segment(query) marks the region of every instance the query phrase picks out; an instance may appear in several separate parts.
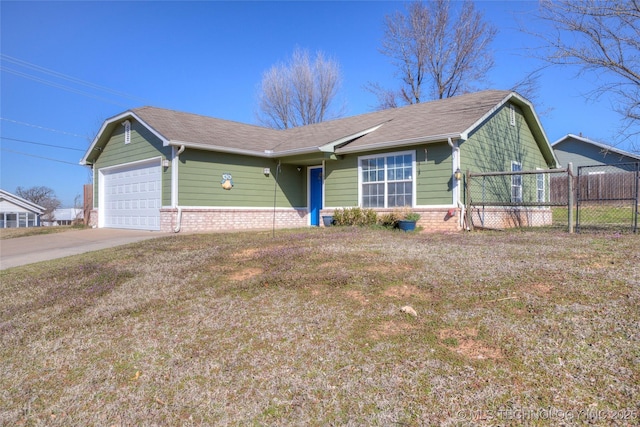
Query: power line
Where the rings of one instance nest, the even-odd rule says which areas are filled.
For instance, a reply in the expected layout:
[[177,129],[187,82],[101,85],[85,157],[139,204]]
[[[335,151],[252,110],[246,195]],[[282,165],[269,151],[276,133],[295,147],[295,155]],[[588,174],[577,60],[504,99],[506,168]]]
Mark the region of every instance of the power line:
[[121,106],[126,108],[127,106],[125,104],[95,95],[88,92],[77,89],[58,83],[47,80],[34,76],[15,70],[0,66],[0,71],[4,71],[9,73],[47,85],[70,92],[78,94],[99,100],[109,103]]
[[79,151],[83,152],[87,150],[70,147],[61,146],[49,144],[41,143],[38,142],[19,139],[12,138],[1,136],[0,135],[0,139],[13,141],[32,144],[37,145],[46,146],[56,148],[71,150]]
[[8,62],[46,74],[94,89],[109,93],[121,97],[144,102],[147,103],[145,99],[103,86],[84,80],[53,70],[4,54],[0,54],[0,57],[7,62]]
[[66,135],[83,138],[87,137],[77,134],[56,129],[41,126],[11,119],[2,117],[0,117],[0,120],[8,121],[9,122],[26,126],[44,130],[52,132],[59,133]]
[[0,150],[9,152],[26,156],[31,157],[52,161],[63,163],[78,166],[83,166],[78,162],[79,163],[74,163],[66,161],[40,156],[35,155],[27,153],[25,153],[13,150],[2,147]]

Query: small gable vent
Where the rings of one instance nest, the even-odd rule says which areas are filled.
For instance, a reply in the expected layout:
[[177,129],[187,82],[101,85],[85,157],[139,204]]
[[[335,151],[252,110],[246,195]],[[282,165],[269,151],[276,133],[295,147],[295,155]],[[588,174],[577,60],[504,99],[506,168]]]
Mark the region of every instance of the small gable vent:
[[127,120],[122,123],[123,127],[124,125],[125,131],[124,135],[125,143],[125,144],[129,144],[131,141],[131,124],[129,120]]

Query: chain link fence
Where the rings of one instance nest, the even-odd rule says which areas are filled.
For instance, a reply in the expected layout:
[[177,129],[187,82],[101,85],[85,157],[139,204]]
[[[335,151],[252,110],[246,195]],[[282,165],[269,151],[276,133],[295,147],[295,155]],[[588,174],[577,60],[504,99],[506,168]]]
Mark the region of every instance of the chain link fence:
[[633,163],[623,163],[607,165],[581,166],[577,168],[577,173],[575,186],[576,212],[576,231],[629,231],[637,233],[638,229],[638,223],[640,180],[640,162]]
[[524,227],[551,227],[571,230],[570,219],[573,215],[572,208],[572,179],[568,169],[545,169],[513,172],[467,173],[465,183],[466,224],[468,229],[500,229]]

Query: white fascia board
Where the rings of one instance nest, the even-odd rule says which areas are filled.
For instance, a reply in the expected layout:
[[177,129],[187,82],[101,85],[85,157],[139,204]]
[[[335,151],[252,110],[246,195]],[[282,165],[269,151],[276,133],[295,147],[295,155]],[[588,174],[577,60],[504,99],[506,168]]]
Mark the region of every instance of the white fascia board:
[[315,147],[308,147],[282,151],[272,152],[269,157],[279,157],[297,155],[307,154],[311,154],[316,153],[320,151],[319,147],[313,146]]
[[328,143],[318,147],[321,152],[326,152],[333,153],[336,147],[342,144],[352,140],[363,136],[375,131],[380,128],[384,124],[389,121],[384,122],[379,124],[375,126],[350,135],[345,136],[337,140]]
[[273,152],[258,151],[218,146],[207,144],[189,142],[177,140],[170,140],[166,145],[179,147],[184,146],[187,148],[197,149],[207,151],[212,151],[236,154],[255,156],[259,157],[268,158],[276,157]]
[[402,147],[403,146],[425,144],[440,142],[445,142],[450,138],[460,139],[462,137],[460,133],[448,134],[436,135],[407,139],[377,143],[364,146],[350,148],[341,148],[339,153],[335,154],[351,153],[364,152],[381,149]]
[[246,155],[264,158],[278,158],[287,156],[316,153],[322,151],[317,147],[308,147],[282,151],[277,151],[269,150],[261,151],[249,150],[227,147],[181,141],[176,140],[172,140],[168,142],[170,146],[181,146],[183,145],[188,148],[198,149],[208,151],[223,152],[233,154]]
[[112,124],[124,120],[122,119],[132,118],[140,123],[163,142],[164,146],[168,145],[169,141],[132,111],[127,111],[104,121],[100,129],[80,162],[81,165],[87,165],[87,160],[89,156],[95,148],[105,130]]

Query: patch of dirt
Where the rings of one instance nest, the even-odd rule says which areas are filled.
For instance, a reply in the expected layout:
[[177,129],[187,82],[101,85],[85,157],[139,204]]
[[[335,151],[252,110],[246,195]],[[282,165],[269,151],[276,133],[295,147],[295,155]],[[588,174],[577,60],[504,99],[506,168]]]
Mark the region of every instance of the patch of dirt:
[[381,338],[399,335],[405,332],[414,328],[414,325],[407,322],[389,321],[384,322],[373,329],[369,332],[369,336],[374,339],[381,339]]
[[431,299],[431,295],[429,292],[422,290],[417,287],[413,285],[400,285],[387,288],[383,293],[384,296],[389,297],[401,299],[400,298],[416,297],[419,299],[424,300]]
[[439,336],[440,340],[455,339],[457,342],[457,346],[445,345],[446,348],[468,358],[475,359],[500,359],[504,357],[499,349],[489,347],[485,345],[477,339],[478,331],[474,328],[467,328],[463,330],[445,329],[440,331]]
[[350,298],[362,304],[363,305],[367,305],[370,301],[365,297],[361,291],[353,290],[347,290],[349,291],[345,291],[345,295],[349,298]]
[[529,286],[532,291],[537,294],[541,296],[545,296],[550,294],[554,287],[550,285],[542,283],[536,283],[534,284]]
[[259,249],[253,248],[249,248],[242,251],[231,254],[233,258],[238,259],[245,260],[252,259],[258,250]]
[[234,281],[241,281],[250,279],[262,273],[262,269],[256,268],[248,268],[229,274],[229,278]]

